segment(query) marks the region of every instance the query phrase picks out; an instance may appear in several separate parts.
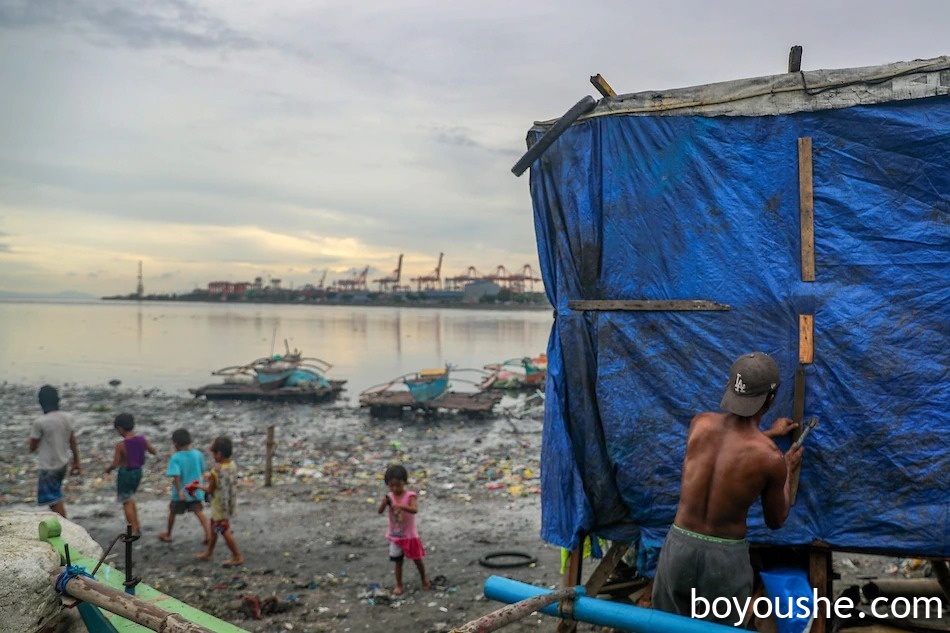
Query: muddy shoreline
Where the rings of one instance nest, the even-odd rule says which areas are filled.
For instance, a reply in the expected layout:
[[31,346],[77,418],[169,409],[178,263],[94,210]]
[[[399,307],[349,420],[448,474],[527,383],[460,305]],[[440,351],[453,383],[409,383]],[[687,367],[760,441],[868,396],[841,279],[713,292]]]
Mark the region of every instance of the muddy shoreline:
[[[146,463],[145,475],[137,498],[144,536],[136,545],[136,575],[163,591],[249,631],[340,631],[445,632],[503,606],[483,598],[483,582],[493,573],[551,589],[560,585],[560,549],[541,541],[540,464],[541,420],[528,418],[473,420],[460,416],[372,420],[367,412],[343,403],[326,406],[206,401],[154,390],[129,390],[68,385],[60,387],[63,409],[74,415],[84,474],[68,478],[65,492],[68,512],[104,549],[125,526],[121,506],[115,501],[114,479],[103,474],[118,438],[111,423],[117,412],[131,412],[138,428],[160,451]],[[193,558],[202,548],[200,527],[192,515],[178,517],[171,544],[157,540],[166,525],[169,483],[163,473],[172,449],[170,433],[181,426],[190,429],[197,447],[205,449],[216,434],[228,434],[235,440],[235,460],[240,468],[239,505],[233,529],[247,562],[232,570],[219,565],[229,554],[221,542],[211,564]],[[386,520],[375,511],[385,489],[381,476],[388,463],[401,462],[410,470],[410,487],[420,493],[419,527],[427,552],[426,565],[436,589],[422,590],[414,567],[405,568],[405,594],[397,599],[389,594],[394,579],[384,536]],[[41,414],[35,398],[36,387],[4,384],[0,396],[0,509],[35,510],[35,457],[25,450],[31,421]],[[836,593],[872,578],[921,577],[930,573],[926,562],[888,557],[835,553]],[[484,555],[512,549],[538,559],[532,566],[493,570],[479,563]],[[508,633],[556,630],[556,619],[536,614],[503,629]],[[276,444],[271,487],[264,486],[266,429],[274,425]],[[255,599],[274,608],[256,620],[251,605]],[[109,560],[121,567],[122,552],[113,552]],[[583,623],[578,631],[603,630]]]
[[[495,573],[551,588],[559,583],[560,550],[541,541],[539,478],[541,420],[472,420],[454,416],[375,421],[364,411],[343,405],[324,406],[210,402],[155,391],[63,386],[61,407],[74,415],[84,474],[68,478],[65,491],[68,514],[105,548],[125,525],[120,505],[114,499],[114,478],[103,475],[117,438],[111,423],[117,412],[130,412],[136,417],[136,427],[160,452],[148,461],[137,499],[144,537],[136,544],[136,574],[161,590],[250,631],[447,631],[502,606],[485,600],[481,593],[485,579]],[[220,542],[212,564],[193,559],[202,548],[200,527],[192,515],[177,518],[172,543],[159,542],[156,535],[165,529],[169,487],[164,471],[171,450],[170,433],[181,426],[190,429],[197,447],[205,448],[217,434],[228,434],[235,440],[235,459],[241,471],[235,535],[246,561],[242,568],[222,568],[228,550]],[[394,580],[384,535],[386,520],[375,511],[385,489],[381,477],[388,463],[405,463],[410,473],[410,487],[420,493],[419,527],[427,550],[426,567],[437,588],[423,591],[414,567],[405,568],[406,595],[396,598],[388,595]],[[25,450],[30,423],[40,413],[33,386],[4,385],[0,401],[4,422],[0,428],[0,509],[35,509],[35,458]],[[481,566],[479,558],[500,550],[519,550],[539,559],[530,567],[496,570]],[[275,425],[276,448],[272,487],[264,487],[266,431]],[[537,616],[510,627],[507,631],[550,630],[553,619]],[[271,600],[276,612],[251,619],[247,596]],[[115,551],[109,559],[121,566],[122,554]]]

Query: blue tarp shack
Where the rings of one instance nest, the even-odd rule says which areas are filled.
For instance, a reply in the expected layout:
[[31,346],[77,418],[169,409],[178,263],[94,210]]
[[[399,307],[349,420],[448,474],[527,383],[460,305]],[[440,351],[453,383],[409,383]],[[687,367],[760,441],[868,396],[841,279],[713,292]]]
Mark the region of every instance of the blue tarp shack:
[[696,412],[717,409],[733,359],[759,349],[778,360],[783,378],[777,401],[763,425],[777,416],[818,417],[821,422],[808,438],[795,504],[784,529],[768,531],[757,506],[750,512],[750,541],[775,545],[809,544],[818,539],[838,549],[923,556],[950,556],[950,110],[950,57],[863,68],[802,72],[695,87],[604,97],[578,118],[537,123],[528,133],[528,148],[550,146],[527,159],[542,274],[556,317],[550,338],[542,458],[542,538],[572,550],[586,534],[658,547],[672,522],[677,504],[688,423]]

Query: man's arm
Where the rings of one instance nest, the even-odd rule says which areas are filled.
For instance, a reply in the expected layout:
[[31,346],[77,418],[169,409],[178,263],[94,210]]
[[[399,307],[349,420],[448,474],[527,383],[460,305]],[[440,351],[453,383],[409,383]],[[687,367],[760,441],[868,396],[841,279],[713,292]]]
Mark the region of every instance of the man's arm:
[[73,475],[81,475],[82,471],[77,440],[76,441],[75,433],[70,433],[70,439],[69,441],[71,450],[73,457],[72,468],[71,470]]
[[39,445],[40,440],[36,438],[29,438],[28,448],[31,453],[36,451]]
[[793,430],[799,428],[799,425],[789,418],[777,418],[770,428],[763,432],[766,436],[773,439],[784,436],[791,432]]
[[776,449],[769,454],[766,474],[767,484],[761,495],[764,519],[767,526],[773,530],[781,528],[787,519],[790,507],[790,483],[788,461],[777,448]]

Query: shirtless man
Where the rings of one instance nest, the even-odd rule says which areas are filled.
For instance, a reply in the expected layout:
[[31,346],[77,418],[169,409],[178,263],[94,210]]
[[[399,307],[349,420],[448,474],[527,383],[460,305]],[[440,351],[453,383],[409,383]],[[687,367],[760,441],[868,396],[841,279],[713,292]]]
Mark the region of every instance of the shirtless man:
[[[774,400],[779,384],[778,366],[772,358],[760,351],[740,357],[732,366],[729,381],[720,405],[726,413],[703,412],[695,416],[690,425],[683,468],[680,500],[674,522],[661,550],[653,591],[654,608],[691,617],[694,595],[711,601],[718,597],[737,598],[742,603],[752,594],[753,576],[746,537],[748,509],[761,497],[765,521],[770,529],[778,529],[785,523],[790,507],[789,475],[801,462],[801,447],[782,453],[772,439],[786,434],[798,426],[787,418],[778,418],[767,432],[759,431],[758,424]],[[719,620],[711,612],[706,619],[729,625],[736,624],[734,615]]]

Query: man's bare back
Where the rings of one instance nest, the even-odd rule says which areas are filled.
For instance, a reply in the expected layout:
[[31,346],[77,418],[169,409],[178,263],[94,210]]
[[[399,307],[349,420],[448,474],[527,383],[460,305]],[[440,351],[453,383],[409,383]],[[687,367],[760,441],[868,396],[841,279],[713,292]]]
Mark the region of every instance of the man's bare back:
[[766,522],[771,529],[778,529],[785,521],[789,508],[788,473],[801,461],[801,450],[792,450],[785,456],[770,438],[785,434],[796,426],[789,418],[779,418],[767,434],[757,428],[759,416],[743,418],[734,414],[705,412],[695,416],[690,426],[684,463],[680,500],[674,523],[678,526],[697,533],[727,539],[741,539],[745,537],[748,510],[760,495]]
[[[675,518],[660,553],[652,594],[654,607],[667,612],[691,616],[692,601],[697,595],[710,601],[719,598],[743,600],[752,596],[754,575],[745,538],[748,510],[761,496],[766,524],[776,530],[784,524],[789,511],[789,474],[801,461],[801,448],[792,448],[784,456],[770,438],[783,436],[798,426],[787,418],[779,418],[767,432],[759,431],[758,424],[775,400],[780,378],[777,363],[767,354],[754,352],[740,357],[730,368],[730,376],[720,405],[725,413],[704,412],[694,416],[689,428],[679,504]],[[704,618],[724,624],[736,624],[714,614]]]

